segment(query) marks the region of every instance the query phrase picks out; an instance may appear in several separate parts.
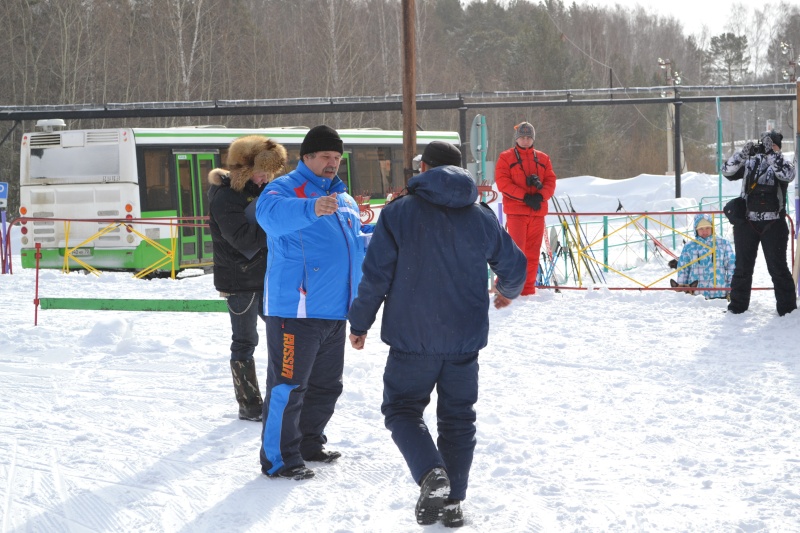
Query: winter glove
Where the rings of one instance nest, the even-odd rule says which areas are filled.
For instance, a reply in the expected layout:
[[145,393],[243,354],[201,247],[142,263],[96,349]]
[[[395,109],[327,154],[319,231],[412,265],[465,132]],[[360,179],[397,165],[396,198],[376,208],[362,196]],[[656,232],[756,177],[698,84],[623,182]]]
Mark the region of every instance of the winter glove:
[[781,165],[782,167],[783,160],[782,156],[777,153],[773,151],[766,154],[766,161],[769,166],[774,166],[779,169]]
[[773,151],[774,146],[773,141],[770,135],[765,135],[761,141],[764,147],[765,152],[768,153]]
[[748,141],[743,147],[741,150],[741,154],[745,157],[750,157],[754,155],[755,155],[755,143],[752,141]]
[[543,196],[539,193],[533,194],[525,194],[523,199],[524,203],[537,212],[540,208],[543,200]]

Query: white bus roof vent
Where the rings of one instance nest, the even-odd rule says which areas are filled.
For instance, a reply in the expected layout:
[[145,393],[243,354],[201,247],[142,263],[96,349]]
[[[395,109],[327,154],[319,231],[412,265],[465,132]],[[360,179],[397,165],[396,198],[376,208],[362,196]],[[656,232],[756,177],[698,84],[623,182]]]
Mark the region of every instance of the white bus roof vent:
[[58,131],[66,127],[64,120],[60,119],[41,119],[36,122],[36,128],[40,130],[45,132],[49,132]]

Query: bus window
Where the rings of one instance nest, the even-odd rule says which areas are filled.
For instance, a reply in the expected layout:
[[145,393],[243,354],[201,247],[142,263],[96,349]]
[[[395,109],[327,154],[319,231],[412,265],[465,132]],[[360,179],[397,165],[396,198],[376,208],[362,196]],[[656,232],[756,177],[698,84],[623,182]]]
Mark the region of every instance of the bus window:
[[142,191],[141,198],[142,211],[176,211],[173,182],[170,178],[170,166],[172,162],[172,156],[169,150],[165,149],[159,150],[151,149],[145,151],[139,168],[144,170],[144,176],[139,175],[139,182],[146,184]]
[[[405,187],[404,164],[404,150],[402,146],[401,147],[392,147],[391,173],[392,190],[396,193],[400,191]],[[418,148],[417,155],[422,153]]]
[[285,146],[287,153],[287,161],[285,169],[287,173],[296,168],[300,159],[299,154],[299,147],[295,148],[292,148]]
[[90,183],[108,180],[115,177],[114,181],[120,181],[119,145],[92,145],[69,148],[57,147],[47,148],[30,148],[30,160],[27,179],[23,184],[36,184],[36,180],[47,179],[62,179],[71,183]]
[[337,173],[338,178],[344,183],[347,188],[347,192],[350,193],[351,173],[351,156],[349,152],[345,151],[342,155],[342,157]]
[[[202,216],[209,216],[209,208],[207,200],[210,184],[208,180],[208,176],[214,167],[214,159],[212,154],[208,154],[203,157],[198,157],[198,161],[197,161],[199,173],[198,180],[200,183],[201,190]],[[205,232],[210,234],[208,228],[206,228]]]
[[354,146],[352,150],[351,165],[351,176],[358,176],[357,182],[352,183],[353,189],[350,194],[369,196],[373,198],[385,198],[387,190],[392,188],[391,171],[392,162],[390,158],[391,150],[388,146],[384,147]]

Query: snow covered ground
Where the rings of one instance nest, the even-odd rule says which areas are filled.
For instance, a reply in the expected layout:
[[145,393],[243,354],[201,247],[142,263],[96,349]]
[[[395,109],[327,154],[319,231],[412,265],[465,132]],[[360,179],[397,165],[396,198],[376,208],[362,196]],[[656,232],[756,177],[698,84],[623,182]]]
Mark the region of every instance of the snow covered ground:
[[[669,292],[607,291],[540,291],[500,311],[492,309],[489,345],[481,354],[477,447],[465,511],[467,532],[596,532],[607,531],[800,532],[800,312],[778,318],[771,291],[755,291],[750,311],[742,315],[725,314],[725,303]],[[303,482],[268,479],[260,474],[258,460],[260,424],[237,420],[228,362],[229,324],[226,314],[40,310],[34,327],[35,272],[22,269],[14,257],[14,274],[0,276],[0,391],[0,532],[351,532],[445,531],[442,525],[417,526],[413,511],[418,491],[379,414],[386,349],[374,328],[362,352],[347,350],[343,393],[328,429],[329,447],[344,454],[336,464],[316,466],[317,478]],[[199,275],[177,280],[134,280],[130,274],[104,273],[100,276],[44,271],[38,283],[41,297],[215,299],[211,276]],[[613,210],[619,197],[630,211],[675,205],[672,176],[642,176],[618,183],[586,177],[558,181],[558,194],[569,193],[578,209]],[[716,176],[694,175],[683,196],[716,196]],[[266,355],[263,339],[256,356],[263,387]],[[756,269],[756,285],[771,286],[762,260]],[[643,275],[664,275],[662,263],[641,266]]]

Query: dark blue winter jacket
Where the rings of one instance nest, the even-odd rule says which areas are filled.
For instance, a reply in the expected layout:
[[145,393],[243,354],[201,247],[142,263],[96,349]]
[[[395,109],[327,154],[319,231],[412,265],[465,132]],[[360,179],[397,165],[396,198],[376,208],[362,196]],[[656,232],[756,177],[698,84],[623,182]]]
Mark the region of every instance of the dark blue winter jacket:
[[363,264],[363,277],[348,316],[353,334],[362,335],[369,331],[383,302],[384,306],[380,338],[392,348],[392,353],[399,357],[437,357],[445,359],[459,359],[477,352],[487,345],[489,324],[488,264],[497,275],[496,289],[509,299],[519,296],[525,282],[527,261],[524,255],[501,226],[490,208],[475,203],[478,195],[473,179],[467,171],[455,166],[441,166],[429,170],[411,179],[408,184],[409,194],[395,200],[382,209]]

